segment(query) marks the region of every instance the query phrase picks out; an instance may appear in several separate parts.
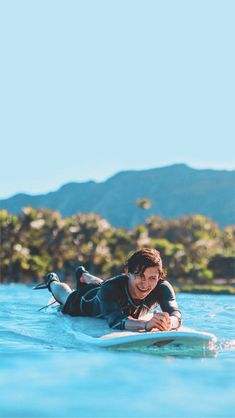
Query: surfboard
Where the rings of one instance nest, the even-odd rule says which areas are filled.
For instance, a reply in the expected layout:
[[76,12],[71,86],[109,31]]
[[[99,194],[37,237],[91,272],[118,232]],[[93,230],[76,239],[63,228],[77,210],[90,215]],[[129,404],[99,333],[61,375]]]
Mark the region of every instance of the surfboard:
[[137,332],[124,331],[116,332],[112,332],[98,337],[94,337],[87,335],[85,338],[87,343],[98,347],[109,348],[122,348],[153,347],[173,346],[178,348],[181,347],[208,347],[212,343],[214,344],[217,340],[215,335],[207,332],[199,331],[184,327],[180,327],[177,331],[171,331]]
[[[156,330],[152,332],[121,331],[113,331],[109,328],[107,323],[104,319],[91,317],[72,317],[58,313],[63,316],[63,321],[65,325],[66,331],[73,334],[79,343],[86,344],[102,348],[135,349],[153,347],[151,348],[173,347],[178,349],[183,348],[206,348],[215,344],[217,340],[216,336],[211,333],[182,326],[177,330],[167,331],[160,331]],[[153,314],[149,313],[142,318],[150,319]],[[47,309],[47,312],[55,311],[56,305],[54,305],[54,308]]]

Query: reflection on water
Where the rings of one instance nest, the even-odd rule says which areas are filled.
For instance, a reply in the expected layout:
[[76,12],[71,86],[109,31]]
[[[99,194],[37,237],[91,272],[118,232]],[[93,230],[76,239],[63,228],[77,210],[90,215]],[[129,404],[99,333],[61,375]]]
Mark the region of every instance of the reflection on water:
[[219,338],[214,347],[197,352],[193,349],[186,352],[165,346],[160,350],[156,347],[145,349],[123,351],[107,349],[99,349],[80,342],[72,319],[58,314],[41,313],[37,311],[47,300],[46,292],[33,293],[29,287],[21,286],[0,286],[1,301],[0,310],[0,350],[1,358],[0,417],[7,417],[173,417],[233,417],[235,408],[234,394],[235,352],[234,325],[235,313],[233,296],[216,296],[180,294],[178,298],[184,318],[184,325],[197,329],[214,333]]

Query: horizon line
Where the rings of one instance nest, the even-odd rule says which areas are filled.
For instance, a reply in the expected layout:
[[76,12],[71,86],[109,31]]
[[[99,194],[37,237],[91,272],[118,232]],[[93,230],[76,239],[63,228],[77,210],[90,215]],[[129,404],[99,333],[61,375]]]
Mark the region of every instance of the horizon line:
[[132,172],[149,171],[157,169],[173,167],[174,166],[185,166],[191,169],[199,171],[209,170],[214,171],[227,171],[231,172],[235,170],[235,168],[226,168],[204,167],[197,167],[190,165],[187,163],[172,163],[166,165],[148,168],[139,169],[137,168],[124,169],[116,172],[103,179],[93,179],[75,180],[70,180],[66,181],[58,186],[54,186],[54,188],[49,190],[39,191],[35,193],[23,191],[18,191],[4,196],[0,195],[0,200],[6,200],[10,198],[14,197],[18,195],[24,195],[33,196],[44,195],[55,192],[59,190],[64,186],[68,184],[77,183],[83,184],[87,183],[92,182],[99,184],[105,182],[111,178],[121,173]]

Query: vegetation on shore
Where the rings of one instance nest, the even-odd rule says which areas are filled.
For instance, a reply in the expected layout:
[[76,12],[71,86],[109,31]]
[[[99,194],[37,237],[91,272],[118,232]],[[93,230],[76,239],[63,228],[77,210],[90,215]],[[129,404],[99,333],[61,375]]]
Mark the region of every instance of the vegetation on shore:
[[235,295],[235,287],[228,285],[222,285],[224,286],[216,285],[183,285],[177,290],[184,293],[190,293],[209,294],[209,293],[216,294],[226,294]]
[[[233,246],[235,235],[235,226],[228,226],[223,230],[209,218],[197,214],[169,220],[154,216],[149,217],[143,225],[139,225],[130,230],[112,227],[107,221],[96,214],[77,214],[71,217],[63,217],[57,212],[46,209],[35,209],[31,207],[25,207],[20,215],[13,215],[4,210],[0,211],[1,244],[0,248],[1,266],[1,283],[18,282],[35,282],[41,279],[48,271],[56,271],[64,281],[72,281],[74,277],[74,272],[77,265],[82,264],[92,273],[104,278],[108,278],[122,272],[124,262],[130,253],[138,248],[147,246],[157,248],[161,252],[165,268],[172,283],[181,291],[235,293],[235,288],[229,285],[229,281],[235,277],[234,256]],[[213,284],[215,278],[222,278],[227,279],[228,284],[221,287]]]

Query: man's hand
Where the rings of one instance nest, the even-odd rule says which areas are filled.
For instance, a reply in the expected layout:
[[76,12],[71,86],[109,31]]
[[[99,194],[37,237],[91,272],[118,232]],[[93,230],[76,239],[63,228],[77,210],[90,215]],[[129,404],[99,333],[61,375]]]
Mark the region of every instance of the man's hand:
[[153,317],[148,321],[146,323],[145,327],[146,331],[151,331],[155,329],[157,329],[161,331],[169,331],[171,328],[171,322],[170,315],[166,312],[156,312],[156,310],[153,314]]

